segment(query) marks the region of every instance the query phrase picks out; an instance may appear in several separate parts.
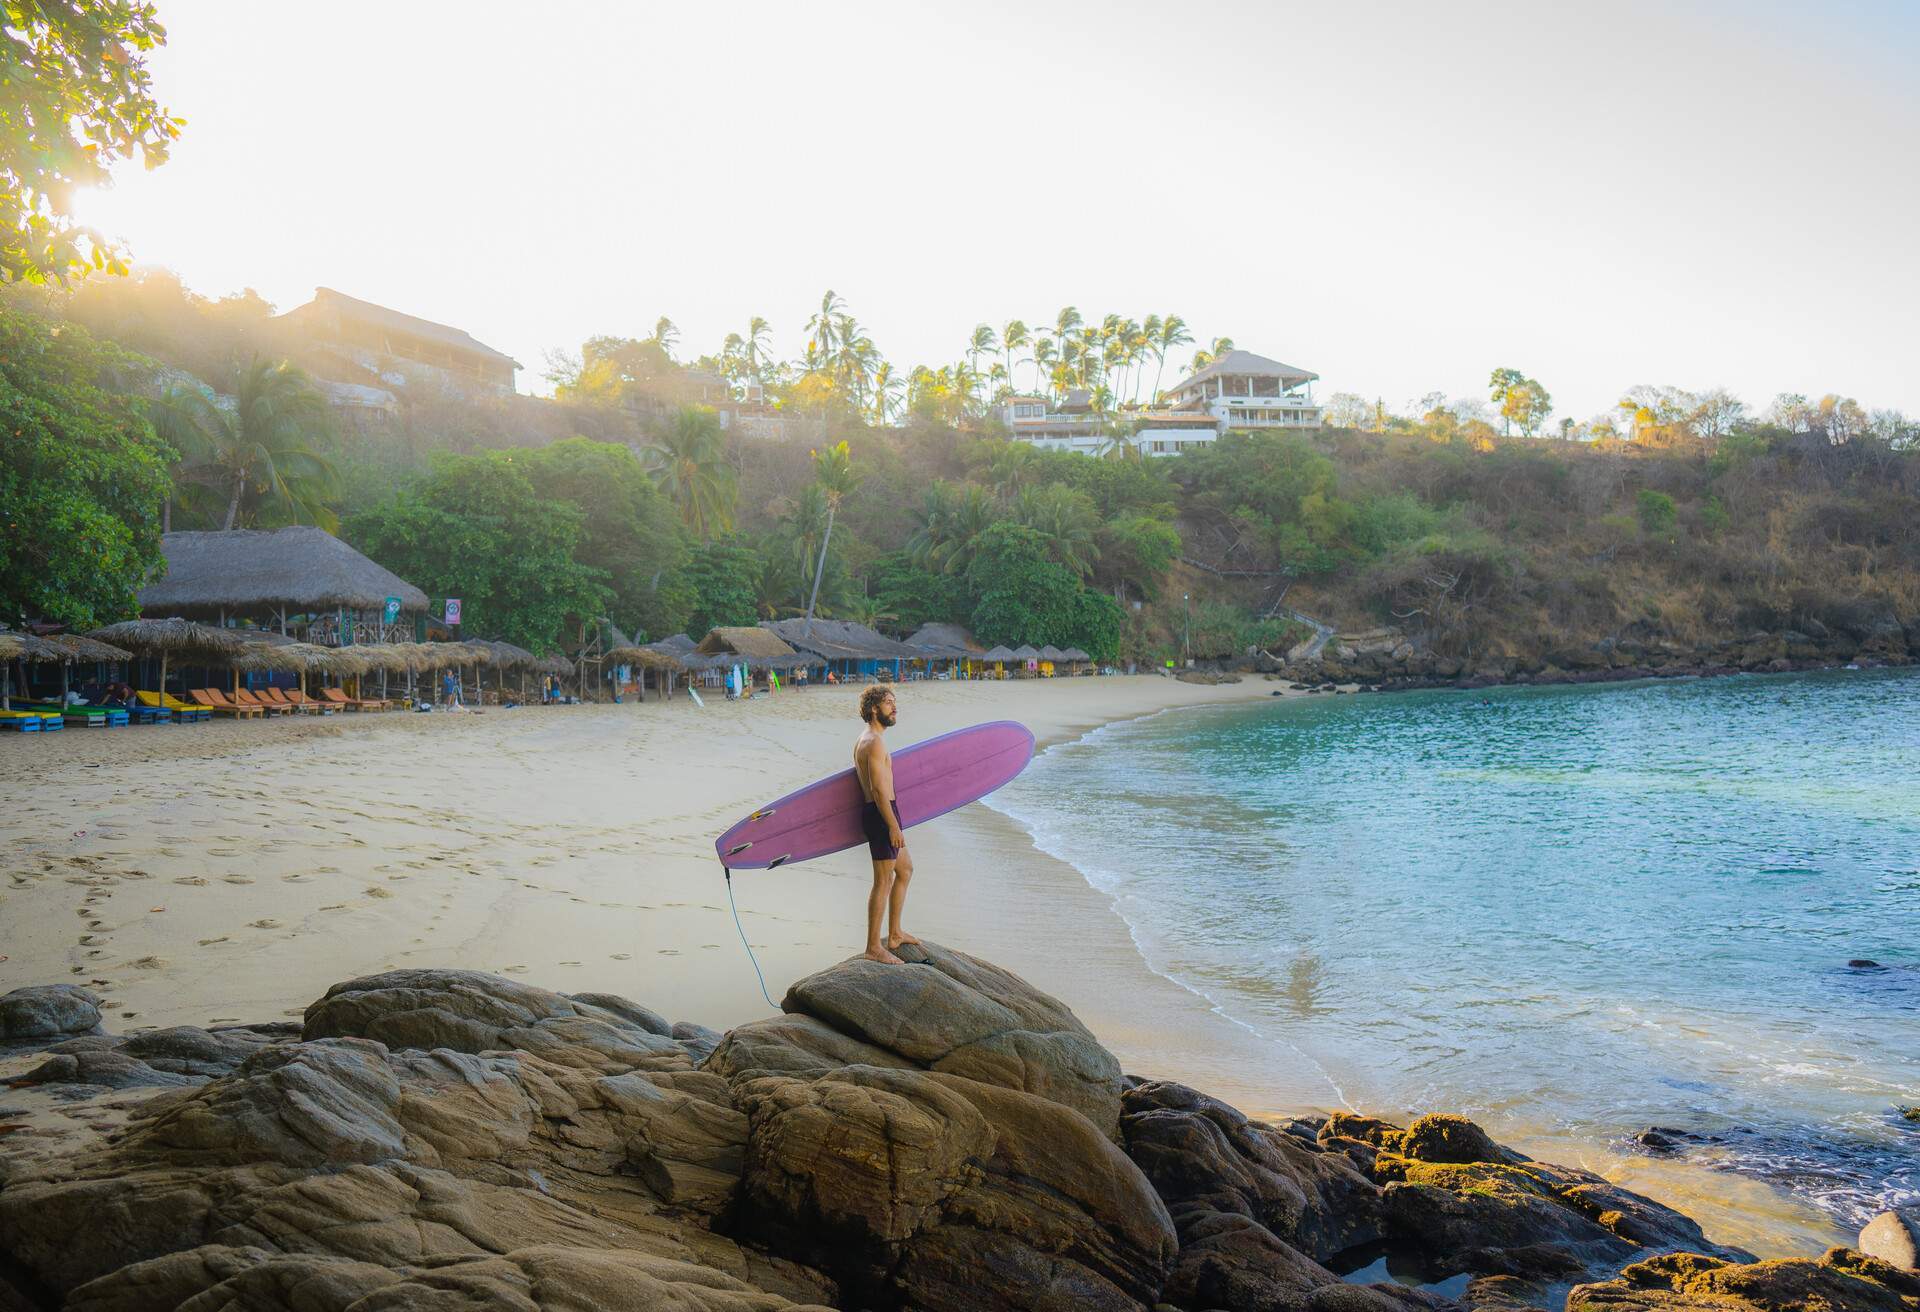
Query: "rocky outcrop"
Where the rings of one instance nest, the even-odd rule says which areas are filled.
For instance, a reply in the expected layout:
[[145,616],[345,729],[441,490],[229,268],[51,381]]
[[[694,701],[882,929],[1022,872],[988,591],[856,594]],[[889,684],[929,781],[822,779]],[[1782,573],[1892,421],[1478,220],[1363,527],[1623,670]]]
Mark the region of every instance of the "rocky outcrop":
[[1340,636],[1316,657],[1289,658],[1277,671],[1308,686],[1379,685],[1388,689],[1600,682],[1659,677],[1804,670],[1856,665],[1906,665],[1919,658],[1920,617],[1904,623],[1884,600],[1799,598],[1790,608],[1754,617],[1769,626],[1703,643],[1681,641],[1657,623],[1638,620],[1596,640],[1537,644],[1521,641],[1522,651],[1491,649],[1468,658],[1446,654],[1429,644],[1428,635],[1383,630]]
[[[791,1307],[1329,1312],[1537,1308],[1545,1290],[1585,1279],[1574,1308],[1884,1308],[1915,1312],[1911,1273],[1844,1249],[1816,1262],[1743,1264],[1683,1216],[1581,1171],[1528,1161],[1460,1117],[1428,1116],[1405,1127],[1348,1113],[1265,1125],[1206,1095],[1172,1082],[1131,1080],[1063,1004],[989,963],[929,943],[900,968],[850,960],[792,986],[781,1014],[720,1035],[609,994],[567,996],[472,971],[402,970],[341,983],[308,1009],[304,1023],[100,1035],[78,991],[16,990],[13,1017],[40,1031],[14,1096],[58,1100],[91,1123],[115,1109],[120,1128],[27,1146],[31,1136],[0,1133],[0,1306],[116,1312],[229,1308],[346,1312],[463,1306],[619,1311],[762,1312]],[[1461,1304],[1430,1290],[1348,1282],[1355,1250],[1413,1252],[1427,1269],[1472,1278]]]
[[1849,1249],[1833,1248],[1816,1260],[1799,1259],[1737,1264],[1689,1253],[1660,1256],[1625,1267],[1617,1279],[1574,1287],[1567,1297],[1566,1312],[1920,1312],[1920,1277]]

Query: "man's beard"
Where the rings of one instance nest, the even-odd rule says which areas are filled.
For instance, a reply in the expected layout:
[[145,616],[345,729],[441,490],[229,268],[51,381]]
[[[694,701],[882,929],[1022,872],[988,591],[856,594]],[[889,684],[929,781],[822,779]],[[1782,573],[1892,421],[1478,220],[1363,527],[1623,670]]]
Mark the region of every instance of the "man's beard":
[[876,718],[883,728],[894,727],[898,716],[891,714],[883,710],[878,710],[876,713]]

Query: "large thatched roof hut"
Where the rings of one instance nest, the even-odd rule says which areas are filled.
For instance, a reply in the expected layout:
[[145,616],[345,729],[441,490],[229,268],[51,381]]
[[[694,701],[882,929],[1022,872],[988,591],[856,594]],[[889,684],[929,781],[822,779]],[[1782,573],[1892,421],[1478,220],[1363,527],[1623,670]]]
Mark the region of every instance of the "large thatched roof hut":
[[750,662],[775,660],[796,655],[795,650],[768,628],[747,626],[714,627],[694,648],[698,654],[708,656],[733,656]]
[[978,659],[986,649],[960,624],[933,622],[925,625],[904,640],[905,644],[934,659],[955,660]]
[[763,621],[761,627],[776,634],[795,649],[812,653],[829,662],[893,662],[920,658],[922,653],[906,644],[885,637],[866,625],[844,620],[808,619],[802,617],[775,621]]
[[246,530],[168,533],[161,537],[167,572],[137,595],[145,614],[197,616],[251,616],[265,623],[284,624],[290,615],[334,615],[343,611],[383,617],[387,597],[399,597],[402,615],[426,611],[427,594],[322,529],[310,526],[295,526],[269,531]]

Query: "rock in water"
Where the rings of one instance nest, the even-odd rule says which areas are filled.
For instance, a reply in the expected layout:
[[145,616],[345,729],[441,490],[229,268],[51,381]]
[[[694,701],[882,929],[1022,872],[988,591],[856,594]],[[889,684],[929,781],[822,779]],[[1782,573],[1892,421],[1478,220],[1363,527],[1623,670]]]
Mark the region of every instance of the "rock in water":
[[1920,1307],[1920,1278],[1847,1248],[1832,1248],[1817,1260],[1796,1259],[1736,1264],[1692,1253],[1666,1254],[1627,1266],[1614,1281],[1575,1286],[1568,1295],[1565,1312],[1916,1312]]
[[1874,1218],[1862,1230],[1859,1237],[1859,1251],[1905,1270],[1920,1270],[1920,1208],[1903,1208],[1884,1212]]

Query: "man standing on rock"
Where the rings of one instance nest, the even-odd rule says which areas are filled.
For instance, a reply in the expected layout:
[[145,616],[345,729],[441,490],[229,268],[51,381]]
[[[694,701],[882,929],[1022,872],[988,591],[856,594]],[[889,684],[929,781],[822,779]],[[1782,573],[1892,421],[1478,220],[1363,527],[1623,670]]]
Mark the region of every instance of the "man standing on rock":
[[[913,871],[899,817],[890,755],[884,742],[884,730],[896,724],[897,706],[893,690],[887,685],[872,685],[862,693],[859,712],[866,727],[855,743],[854,766],[863,796],[862,823],[873,864],[873,885],[868,900],[866,958],[889,964],[904,964],[893,951],[904,944],[919,944],[919,940],[902,928],[904,903]],[[892,929],[882,940],[883,911]]]

